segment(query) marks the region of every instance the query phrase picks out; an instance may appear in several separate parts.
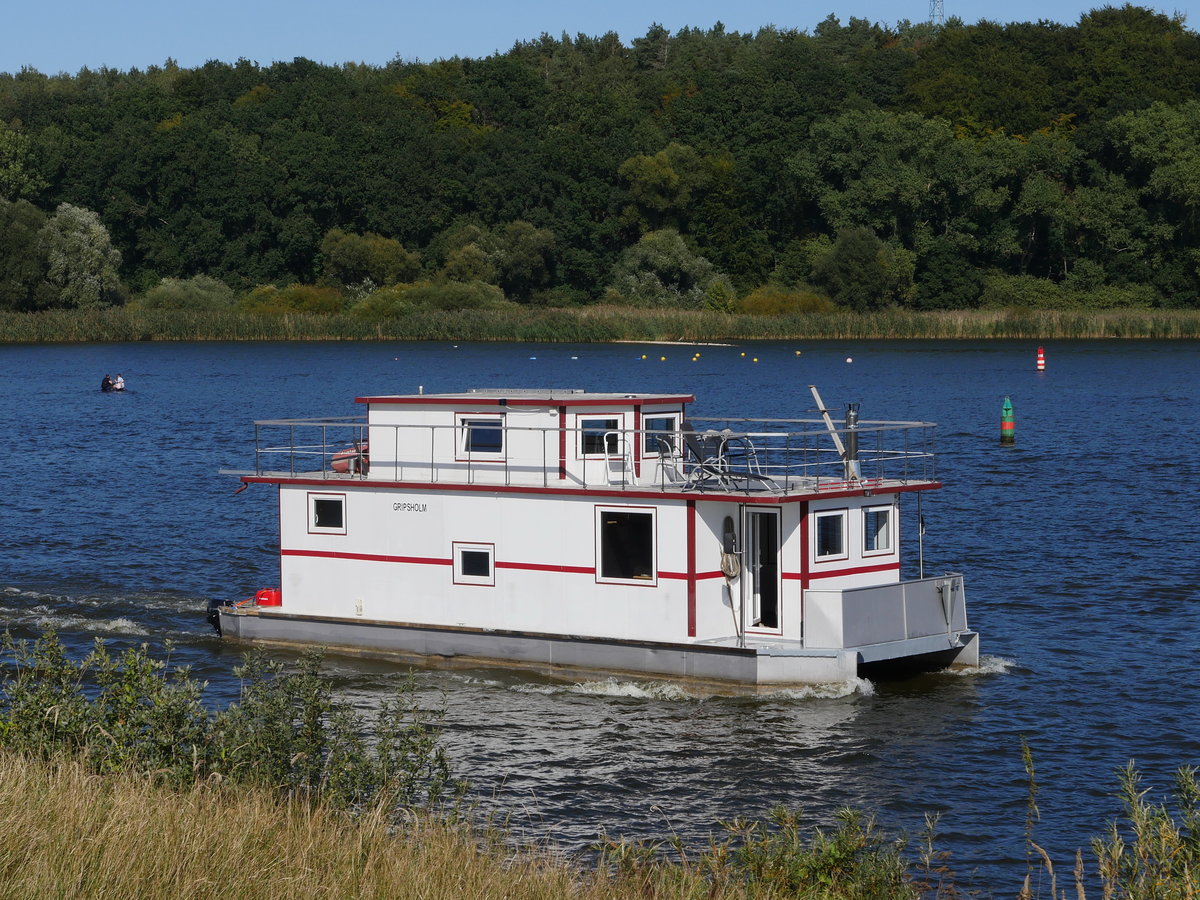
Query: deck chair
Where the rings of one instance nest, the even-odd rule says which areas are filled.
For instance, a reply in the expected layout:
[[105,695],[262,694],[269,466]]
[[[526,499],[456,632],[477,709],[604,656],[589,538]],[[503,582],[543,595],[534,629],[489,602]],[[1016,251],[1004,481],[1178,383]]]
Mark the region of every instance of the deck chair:
[[713,431],[697,432],[686,419],[682,424],[682,436],[685,446],[694,459],[684,486],[702,490],[706,485],[713,484],[723,489],[748,491],[755,490],[778,490],[778,484],[769,477],[752,471],[747,467],[734,469],[726,452],[728,444],[728,435]]

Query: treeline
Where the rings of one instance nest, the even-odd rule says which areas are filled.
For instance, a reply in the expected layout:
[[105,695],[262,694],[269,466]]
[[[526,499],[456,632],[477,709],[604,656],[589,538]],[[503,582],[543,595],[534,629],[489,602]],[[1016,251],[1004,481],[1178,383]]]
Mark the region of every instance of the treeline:
[[766,27],[754,34],[653,28],[627,46],[615,35],[540,38],[487,58],[328,67],[303,59],[263,67],[248,61],[48,75],[29,70],[0,75],[0,306],[15,311],[136,304],[144,307],[350,313],[373,321],[422,310],[611,304],[787,315],[834,310],[1200,306],[1200,38],[1178,17],[1130,5],[1093,10],[1071,26],[1047,22],[885,26],[830,17],[810,33]]

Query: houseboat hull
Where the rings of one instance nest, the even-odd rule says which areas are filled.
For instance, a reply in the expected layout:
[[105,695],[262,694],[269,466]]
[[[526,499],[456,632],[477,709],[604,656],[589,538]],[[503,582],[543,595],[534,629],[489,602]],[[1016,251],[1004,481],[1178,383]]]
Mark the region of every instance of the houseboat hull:
[[933,670],[979,664],[979,637],[974,631],[926,636],[853,649],[812,649],[789,641],[751,642],[739,647],[735,641],[697,644],[628,640],[358,620],[349,621],[325,617],[289,614],[273,609],[221,607],[216,610],[222,635],[235,640],[282,646],[322,646],[332,651],[375,657],[436,668],[504,667],[562,680],[577,680],[618,676],[672,681],[710,692],[735,694],[767,692],[806,685],[845,682],[876,666],[901,663],[905,669]]

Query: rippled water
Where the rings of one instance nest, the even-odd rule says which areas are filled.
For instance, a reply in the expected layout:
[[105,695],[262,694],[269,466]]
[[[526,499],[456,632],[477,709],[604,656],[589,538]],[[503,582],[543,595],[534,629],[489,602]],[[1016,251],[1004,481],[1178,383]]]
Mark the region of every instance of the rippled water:
[[[237,482],[216,470],[251,466],[254,418],[356,414],[354,395],[495,386],[694,392],[693,415],[811,416],[810,382],[832,406],[858,399],[864,417],[938,421],[942,491],[926,498],[926,570],[965,572],[971,624],[982,633],[984,664],[971,675],[931,674],[897,682],[854,682],[751,699],[690,698],[671,685],[609,681],[565,686],[503,671],[419,672],[419,687],[429,704],[445,703],[453,759],[486,804],[514,813],[517,823],[581,848],[600,833],[703,838],[720,818],[761,814],[776,803],[799,807],[819,822],[843,805],[875,809],[884,823],[916,832],[926,812],[941,812],[941,842],[957,871],[1003,893],[1014,892],[1024,874],[1025,779],[1019,739],[1033,746],[1041,790],[1037,838],[1063,866],[1117,813],[1115,770],[1133,757],[1159,792],[1178,765],[1199,762],[1200,554],[1195,523],[1200,469],[1195,444],[1200,417],[1200,345],[1188,342],[1070,342],[1046,345],[1048,371],[1034,372],[1035,345],[1024,342],[804,342],[693,348],[625,345],[269,344],[145,344],[1,348],[0,426],[10,440],[0,535],[0,623],[25,637],[52,623],[79,653],[98,635],[115,644],[175,641],[175,659],[208,680],[214,704],[235,698],[238,649],[221,643],[203,622],[208,597],[239,598],[278,581],[273,491],[260,485],[234,497]],[[339,657],[329,663],[340,688],[366,706],[401,674],[389,664]],[[1017,446],[998,445],[1000,404],[1007,394],[1016,408]],[[131,388],[124,396],[98,392],[100,377],[120,370]],[[905,574],[914,574],[916,554],[909,543]]]

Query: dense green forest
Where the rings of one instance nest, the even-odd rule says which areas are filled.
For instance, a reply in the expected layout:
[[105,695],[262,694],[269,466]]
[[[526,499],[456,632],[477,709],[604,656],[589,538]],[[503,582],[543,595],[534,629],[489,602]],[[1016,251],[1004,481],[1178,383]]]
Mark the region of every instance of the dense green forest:
[[247,60],[49,75],[26,69],[0,79],[0,310],[113,306],[335,312],[382,320],[418,310],[605,304],[791,315],[834,310],[1200,306],[1200,38],[1178,17],[1128,5],[1095,9],[1076,23],[879,24],[829,17],[810,33],[766,27],[754,34],[654,28],[626,45],[616,35],[536,38],[488,58],[327,66],[300,58],[263,67]]

